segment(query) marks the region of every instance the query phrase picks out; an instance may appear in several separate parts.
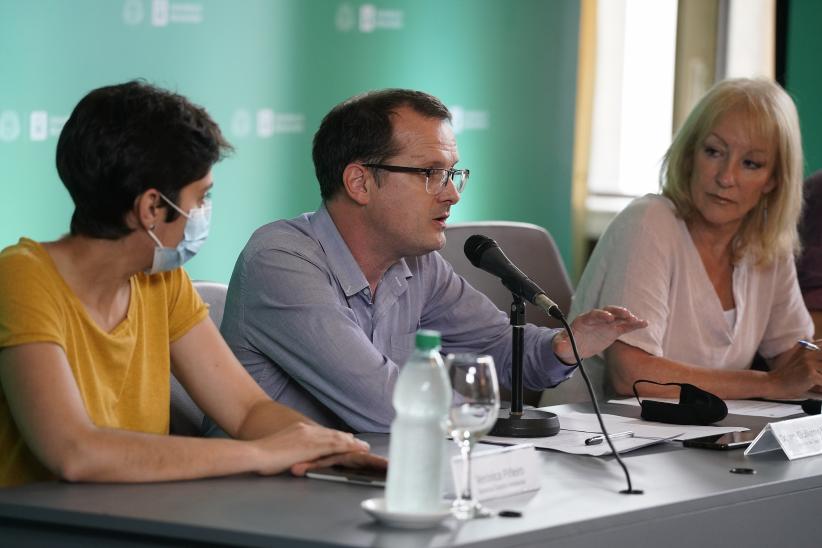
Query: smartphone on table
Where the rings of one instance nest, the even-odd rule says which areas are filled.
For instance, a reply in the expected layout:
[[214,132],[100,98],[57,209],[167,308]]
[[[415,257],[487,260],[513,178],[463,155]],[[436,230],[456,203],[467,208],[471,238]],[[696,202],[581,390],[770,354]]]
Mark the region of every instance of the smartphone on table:
[[385,486],[387,470],[376,468],[348,468],[341,466],[331,466],[327,467],[314,469],[306,472],[306,477],[317,479],[346,482],[362,485],[375,486]]
[[701,448],[717,450],[728,450],[748,447],[758,435],[758,431],[743,431],[741,432],[733,432],[696,438],[683,441],[683,446],[688,447]]

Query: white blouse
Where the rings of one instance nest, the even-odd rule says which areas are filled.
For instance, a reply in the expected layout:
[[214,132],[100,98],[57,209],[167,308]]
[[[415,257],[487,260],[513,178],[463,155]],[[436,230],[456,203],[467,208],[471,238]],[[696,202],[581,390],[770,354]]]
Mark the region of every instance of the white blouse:
[[766,358],[772,358],[790,349],[798,339],[812,337],[813,325],[799,290],[793,256],[779,258],[767,267],[757,267],[744,259],[735,265],[732,279],[736,318],[729,320],[711,283],[684,221],[676,216],[673,202],[659,195],[647,195],[635,200],[611,222],[598,243],[587,265],[572,302],[571,318],[586,310],[607,305],[624,306],[649,323],[649,327],[621,336],[620,340],[654,355],[689,364],[720,369],[748,369],[757,350]]

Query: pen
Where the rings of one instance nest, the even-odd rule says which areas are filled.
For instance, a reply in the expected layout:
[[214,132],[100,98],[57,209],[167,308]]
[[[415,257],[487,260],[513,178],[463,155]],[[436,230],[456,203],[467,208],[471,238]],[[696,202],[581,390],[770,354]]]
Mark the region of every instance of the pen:
[[818,351],[820,351],[820,347],[813,343],[813,342],[802,339],[798,340],[798,344],[805,348],[809,350]]
[[[596,445],[601,443],[606,440],[604,435],[598,435],[589,438],[585,440],[585,445]],[[608,436],[611,440],[629,437],[633,437],[634,433],[631,431],[625,431],[612,434]]]

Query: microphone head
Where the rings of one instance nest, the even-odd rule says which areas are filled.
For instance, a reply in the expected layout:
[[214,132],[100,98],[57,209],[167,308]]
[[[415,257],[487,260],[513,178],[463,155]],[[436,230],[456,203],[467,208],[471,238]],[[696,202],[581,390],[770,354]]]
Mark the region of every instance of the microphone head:
[[801,406],[804,412],[809,415],[818,415],[822,410],[822,400],[808,399],[802,402]]
[[465,242],[464,247],[464,253],[471,263],[474,266],[479,268],[482,256],[488,249],[495,247],[499,247],[497,243],[492,239],[479,234],[470,236]]

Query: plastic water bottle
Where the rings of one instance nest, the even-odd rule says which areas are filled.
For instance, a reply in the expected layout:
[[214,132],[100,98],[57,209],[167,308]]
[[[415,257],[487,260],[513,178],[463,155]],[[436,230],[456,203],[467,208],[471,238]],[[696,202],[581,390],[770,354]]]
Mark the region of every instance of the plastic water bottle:
[[391,426],[388,475],[386,489],[386,504],[388,512],[409,513],[428,513],[438,511],[442,508],[442,474],[445,455],[447,418],[451,402],[451,388],[439,350],[440,346],[440,335],[438,331],[421,330],[416,333],[416,350],[401,370],[393,394],[393,404],[396,414]]

